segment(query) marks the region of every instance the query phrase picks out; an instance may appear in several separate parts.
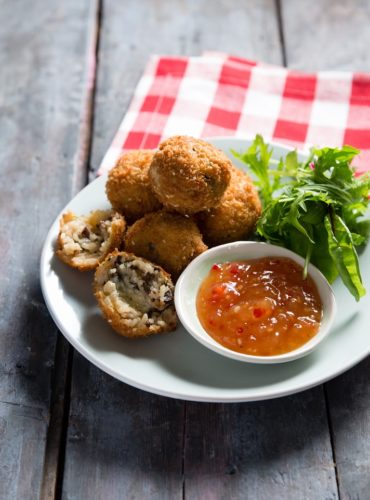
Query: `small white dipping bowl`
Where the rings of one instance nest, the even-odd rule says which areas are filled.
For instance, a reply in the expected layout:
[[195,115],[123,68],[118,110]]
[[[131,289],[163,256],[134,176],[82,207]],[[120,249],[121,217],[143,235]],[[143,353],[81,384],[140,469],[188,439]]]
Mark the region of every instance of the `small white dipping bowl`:
[[215,341],[206,331],[201,324],[196,309],[196,299],[200,285],[209,272],[213,264],[233,261],[254,259],[266,257],[288,257],[302,266],[304,265],[304,259],[290,250],[281,247],[260,242],[242,241],[218,246],[207,250],[192,261],[183,272],[177,282],[175,290],[175,305],[180,320],[187,331],[197,340],[205,346],[221,355],[245,362],[264,364],[282,363],[294,360],[311,353],[324,339],[329,334],[336,312],[336,304],[333,291],[326,279],[316,267],[310,264],[307,271],[315,283],[322,302],[323,314],[319,330],[315,336],[305,344],[294,350],[283,354],[271,356],[258,356],[241,353],[228,349]]

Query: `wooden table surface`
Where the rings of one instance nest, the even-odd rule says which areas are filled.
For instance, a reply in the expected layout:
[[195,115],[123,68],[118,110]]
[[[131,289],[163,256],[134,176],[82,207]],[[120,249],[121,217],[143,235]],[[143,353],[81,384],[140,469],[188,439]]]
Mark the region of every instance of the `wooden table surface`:
[[9,499],[203,499],[370,499],[370,405],[369,358],[331,382],[299,394],[271,401],[237,404],[212,404],[183,402],[153,395],[134,389],[106,375],[75,352],[58,332],[42,300],[38,272],[40,253],[48,228],[61,209],[93,176],[122,118],[150,53],[197,55],[204,50],[217,50],[301,69],[370,70],[370,0],[36,0],[0,0],[0,156],[1,174],[0,263],[0,499]]

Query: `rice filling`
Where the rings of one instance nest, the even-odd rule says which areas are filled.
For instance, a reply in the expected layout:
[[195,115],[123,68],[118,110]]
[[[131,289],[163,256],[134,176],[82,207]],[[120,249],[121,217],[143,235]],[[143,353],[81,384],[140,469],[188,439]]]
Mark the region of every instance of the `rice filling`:
[[[141,259],[133,257],[128,258],[118,254],[110,263],[110,267],[106,268],[100,284],[104,293],[104,300],[108,306],[113,307],[125,321],[126,325],[130,327],[140,326],[144,324],[149,327],[153,325],[165,326],[167,320],[173,316],[173,286],[169,278],[165,277],[161,268]],[[171,310],[166,311],[169,307]]]
[[84,221],[79,218],[69,222],[66,230],[63,235],[64,250],[67,255],[72,255],[84,251],[90,254],[87,258],[98,257],[104,252],[112,230],[112,219],[101,220],[98,224],[92,225]]

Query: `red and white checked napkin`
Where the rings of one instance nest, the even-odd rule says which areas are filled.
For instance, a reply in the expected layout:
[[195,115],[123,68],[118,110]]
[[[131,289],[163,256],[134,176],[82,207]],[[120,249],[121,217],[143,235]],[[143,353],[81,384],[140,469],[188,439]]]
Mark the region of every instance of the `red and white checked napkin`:
[[139,82],[129,108],[99,169],[100,174],[112,168],[121,152],[132,149],[155,149],[164,138],[174,135],[191,135],[197,137],[227,136],[251,138],[258,132],[268,141],[273,140],[306,150],[311,146],[340,146],[344,144],[355,146],[362,151],[355,163],[358,173],[370,171],[370,74],[333,71],[328,72],[306,73],[216,53],[207,53],[200,57],[151,57]]

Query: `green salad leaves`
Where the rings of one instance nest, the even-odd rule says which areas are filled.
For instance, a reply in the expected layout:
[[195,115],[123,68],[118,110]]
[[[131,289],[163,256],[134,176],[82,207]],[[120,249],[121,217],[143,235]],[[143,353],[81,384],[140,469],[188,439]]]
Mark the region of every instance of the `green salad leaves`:
[[355,177],[351,162],[360,151],[352,147],[312,149],[310,158],[304,162],[300,162],[296,151],[290,152],[278,161],[272,159],[273,150],[266,144],[261,136],[257,135],[253,143],[245,153],[241,154],[233,151],[234,156],[246,164],[256,177],[263,208],[262,215],[257,224],[257,234],[271,243],[289,248],[305,258],[305,274],[309,261],[317,266],[331,283],[339,276],[357,301],[366,293],[362,283],[356,247],[366,244],[370,234],[370,220],[365,218],[369,203],[370,187],[370,176]]

